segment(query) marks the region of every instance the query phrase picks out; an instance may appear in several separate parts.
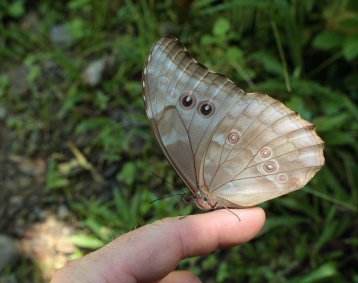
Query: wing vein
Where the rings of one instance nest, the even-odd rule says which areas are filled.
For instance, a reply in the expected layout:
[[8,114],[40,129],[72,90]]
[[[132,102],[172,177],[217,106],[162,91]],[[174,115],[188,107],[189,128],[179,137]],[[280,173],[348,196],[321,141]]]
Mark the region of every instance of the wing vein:
[[[306,126],[299,128],[288,132],[281,136],[279,136],[275,138],[274,139],[269,141],[268,143],[274,142],[275,140],[297,131],[304,129],[314,128],[312,127],[314,126]],[[248,163],[248,164],[239,174],[244,170],[250,167],[248,167],[248,166],[255,157],[259,151],[265,147],[267,143],[262,146],[262,147],[258,149],[254,155],[252,157]],[[258,136],[262,134],[267,128],[265,130],[261,132]],[[289,115],[284,115],[286,116],[282,116],[282,118],[287,116]],[[276,122],[277,121],[273,122],[276,123]]]
[[[176,107],[175,109],[177,113],[179,118],[180,118],[181,122],[182,123],[184,127],[187,132],[188,142],[189,140],[189,146],[192,154],[194,165],[194,169],[196,174],[196,165],[195,158],[193,152],[193,150],[191,142],[188,131],[186,130],[184,122],[177,109]],[[197,188],[198,187],[198,183],[197,176],[198,175],[194,174],[195,178],[195,183]],[[182,175],[181,173],[180,176]],[[195,193],[194,191],[193,193]]]
[[[241,170],[240,173],[236,175],[229,181],[219,186],[212,190],[213,191],[214,191],[220,188],[220,187],[233,181],[248,179],[253,178],[268,176],[285,173],[297,170],[306,169],[304,168],[309,168],[322,167],[322,165],[320,166],[313,166],[303,167],[285,171],[273,173],[274,174],[269,174],[258,176],[249,177],[243,178],[237,178],[242,172]],[[307,148],[314,147],[321,147],[325,144],[324,143],[321,143],[317,144],[304,147],[288,152],[286,152],[277,156],[271,158],[264,161],[251,166],[246,168],[247,169],[252,167],[257,166],[267,161],[278,158],[279,157],[293,152]]]
[[[150,93],[149,85],[148,80],[148,75],[145,75],[144,79],[145,81],[146,88],[143,90],[148,94],[144,96],[148,101],[148,103],[146,103],[147,107],[150,108],[151,113],[153,118],[154,118],[154,114],[152,106],[152,98],[149,93]],[[150,55],[153,59],[155,54],[156,55],[159,49],[162,53],[163,51],[161,48],[166,41],[164,41],[160,43],[154,53],[152,52],[149,53],[148,58]],[[147,72],[149,71],[148,66],[150,63],[147,58],[146,66],[147,68]],[[169,45],[171,41],[169,41],[165,47],[164,48],[164,49]],[[154,44],[153,49],[157,46],[155,45]],[[154,99],[155,101],[155,96]]]
[[[179,50],[177,54],[171,59],[172,61],[169,67],[171,67],[174,63],[175,65],[175,69],[172,73],[172,78],[171,76],[170,80],[168,84],[168,87],[165,94],[164,99],[163,109],[165,109],[167,100],[167,95],[169,87],[171,83],[175,76],[174,74],[175,74],[179,67],[180,63],[182,63],[182,62],[186,56],[184,55],[180,62],[177,65],[174,61],[178,54],[179,54],[184,51],[183,50]],[[162,117],[157,117],[157,121],[158,120]],[[162,112],[163,114],[163,111]]]
[[[194,87],[192,91],[193,92],[194,92],[200,83],[203,78],[209,73],[208,69],[198,81]],[[190,121],[191,122],[193,118],[195,113],[195,108],[194,111]],[[184,90],[187,85],[187,81],[183,89],[181,90]],[[176,106],[177,107],[179,102],[180,101],[177,101]],[[184,127],[188,130],[188,129],[185,125],[184,123]],[[194,76],[190,76],[191,79]],[[189,78],[188,82],[190,80]],[[199,64],[198,66],[200,66]]]
[[229,183],[234,181],[245,180],[254,178],[263,177],[272,176],[285,173],[292,172],[299,170],[313,168],[320,168],[323,166],[321,165],[319,166],[313,166],[303,167],[295,169],[279,172],[271,174],[263,175],[259,176],[255,176],[238,179],[233,179],[229,181],[224,183],[212,190],[212,192],[215,191]]
[[[259,136],[274,124],[281,120],[282,119],[286,117],[298,115],[294,113],[290,113],[288,114],[287,114],[283,116],[282,116],[271,124],[264,129],[253,138],[250,142],[251,143],[256,140],[257,137]],[[238,157],[242,151],[241,152],[229,160],[232,160]],[[246,169],[246,168],[246,167],[242,169],[237,175],[242,174],[240,173]],[[258,152],[257,150],[254,155],[255,156]],[[249,164],[248,162],[247,166]],[[270,140],[269,142],[271,142]],[[251,163],[251,160],[250,161]]]
[[[215,177],[218,171],[222,164],[221,162],[223,151],[224,151],[225,143],[224,143],[221,148],[219,163],[214,172],[213,178],[212,176],[209,186],[211,184]],[[238,120],[241,116],[241,115],[247,108],[248,107],[253,103],[254,99],[252,101],[251,100],[240,113],[236,119],[234,120],[232,125],[229,131],[230,132]],[[229,151],[229,155],[230,153],[232,151]]]
[[[159,72],[157,85],[155,93],[155,101],[154,103],[155,117],[157,121],[157,114],[158,114],[156,110],[157,110],[158,102],[158,93],[160,81],[161,78],[164,77],[162,74],[163,67],[165,64],[167,58],[169,58],[169,55],[172,50],[177,46],[175,41],[170,41],[168,45],[167,44],[160,55],[161,57],[163,53],[165,53],[165,57],[160,66],[160,70]],[[167,48],[172,42],[174,42],[173,46],[168,50],[166,50]]]
[[[263,109],[260,112],[251,122],[249,125],[242,134],[242,137],[244,137],[246,132],[250,129],[252,125],[256,122],[258,117],[268,108],[276,101],[273,101]],[[238,144],[235,144],[231,149],[228,155],[224,161],[223,160],[222,164],[226,162],[231,153],[234,149],[234,148],[238,146]],[[234,158],[228,159],[230,160],[234,159],[242,153],[242,148],[236,155]],[[267,100],[265,99],[261,102],[263,103]],[[253,141],[251,139],[251,141],[247,143],[249,144]]]
[[[287,154],[292,153],[296,151],[298,151],[309,148],[313,148],[317,147],[319,148],[323,146],[325,144],[323,143],[317,143],[317,144],[306,146],[300,148],[294,149],[296,150],[289,151],[273,157],[263,161],[255,164],[251,166],[246,167],[246,169],[254,167],[271,160],[274,159],[276,159]],[[234,177],[234,178],[238,176],[239,176],[239,174]]]

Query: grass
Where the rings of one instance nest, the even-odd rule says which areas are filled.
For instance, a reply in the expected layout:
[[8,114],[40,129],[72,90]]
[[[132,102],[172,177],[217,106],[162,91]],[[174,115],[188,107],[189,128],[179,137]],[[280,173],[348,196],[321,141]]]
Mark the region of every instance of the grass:
[[[163,217],[190,213],[192,208],[178,206],[179,200],[174,198],[148,205],[151,200],[185,188],[164,159],[150,129],[144,110],[140,89],[141,70],[151,45],[163,34],[177,35],[199,61],[234,80],[246,91],[263,91],[280,100],[317,125],[318,133],[326,143],[326,165],[304,189],[290,195],[263,204],[268,216],[266,226],[255,240],[240,247],[219,251],[204,257],[184,260],[180,267],[190,269],[201,277],[203,281],[230,282],[358,282],[358,230],[357,215],[358,193],[357,189],[358,71],[358,9],[356,1],[259,1],[233,0],[224,2],[211,0],[187,1],[101,1],[87,0],[53,1],[43,0],[34,5],[29,0],[3,1],[0,6],[0,106],[7,113],[3,123],[10,132],[11,145],[10,152],[31,157],[40,156],[48,161],[47,198],[56,203],[56,199],[66,198],[66,203],[80,228],[73,240],[80,248],[89,249],[97,248],[117,236],[141,225]],[[96,87],[87,86],[80,74],[91,61],[110,54],[116,55],[116,69]],[[68,44],[56,44],[51,39],[51,28],[56,25],[65,25],[70,31],[72,39]],[[10,268],[4,276],[12,273],[20,282],[31,275],[35,282],[41,280],[37,270],[24,262],[20,272]],[[10,73],[21,66],[26,69],[26,91],[17,94]],[[163,180],[148,174],[147,170],[160,173]],[[30,14],[35,16],[35,24],[29,20]],[[71,168],[66,174],[63,168]]]

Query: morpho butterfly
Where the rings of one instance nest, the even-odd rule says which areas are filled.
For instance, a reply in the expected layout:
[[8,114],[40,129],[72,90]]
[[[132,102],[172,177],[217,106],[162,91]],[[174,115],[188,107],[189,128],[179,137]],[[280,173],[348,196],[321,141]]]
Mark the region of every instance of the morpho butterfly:
[[153,45],[144,67],[142,79],[142,88],[146,111],[155,135],[168,160],[192,192],[192,200],[200,209],[229,208],[236,208],[252,206],[302,188],[324,164],[324,143],[315,131],[315,125],[301,118],[295,111],[288,108],[281,102],[263,93],[246,93],[228,78],[212,71],[192,58],[183,45],[175,37],[163,36]]

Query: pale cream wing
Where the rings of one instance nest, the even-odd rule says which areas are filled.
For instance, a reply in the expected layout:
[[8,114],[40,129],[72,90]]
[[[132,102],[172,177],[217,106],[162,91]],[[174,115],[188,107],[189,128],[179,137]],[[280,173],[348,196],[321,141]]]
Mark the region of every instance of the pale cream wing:
[[204,66],[196,62],[186,51],[184,47],[176,38],[162,37],[153,47],[148,57],[143,73],[142,84],[147,113],[158,141],[170,162],[187,185],[198,198],[204,198],[210,205],[197,205],[202,208],[223,206],[234,207],[250,206],[295,190],[300,188],[308,182],[324,163],[323,150],[323,142],[317,135],[312,124],[302,119],[299,115],[268,95],[254,93],[245,95],[241,89],[225,77],[209,70]]
[[[158,141],[165,153],[167,158],[190,189],[195,193],[198,187],[198,177],[204,155],[213,132],[218,126],[230,106],[235,104],[245,94],[242,90],[228,79],[221,75],[213,72],[195,61],[188,53],[184,47],[177,39],[170,37],[162,37],[153,47],[149,55],[143,71],[142,86],[147,115],[151,122],[152,127]],[[209,114],[210,106],[212,110]]]
[[251,206],[298,189],[304,186],[324,164],[323,149],[323,142],[316,133],[313,124],[304,120],[295,112],[286,107],[280,102],[264,94],[250,93],[242,97],[238,102],[230,108],[212,136],[211,141],[207,149],[199,177],[199,183],[213,199],[226,206],[233,207],[240,207]]

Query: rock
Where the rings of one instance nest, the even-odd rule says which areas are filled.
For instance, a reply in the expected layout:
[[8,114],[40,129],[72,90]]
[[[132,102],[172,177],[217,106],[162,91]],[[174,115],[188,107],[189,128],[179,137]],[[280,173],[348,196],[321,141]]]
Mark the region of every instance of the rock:
[[15,262],[18,256],[18,251],[15,240],[5,235],[0,234],[0,249],[1,253],[0,260],[0,273],[7,266]]
[[20,66],[16,68],[11,70],[8,74],[9,80],[9,88],[10,94],[11,94],[15,97],[17,97],[24,94],[28,91],[29,91],[28,76],[30,70],[29,67],[25,66]]
[[69,28],[64,24],[60,25],[57,25],[52,27],[50,31],[50,37],[52,41],[52,42],[64,45],[69,45],[72,41],[72,37]]
[[40,223],[35,224],[28,228],[24,234],[23,238],[19,242],[19,248],[22,253],[37,263],[44,278],[44,282],[49,281],[54,275],[59,266],[63,266],[70,261],[70,255],[73,255],[77,250],[74,244],[70,240],[70,236],[75,235],[75,229],[64,222],[59,220],[54,216],[48,216],[47,219]]
[[24,18],[21,23],[21,27],[25,30],[29,32],[32,36],[39,36],[41,33],[41,24],[38,15],[34,12],[28,12],[24,17]]
[[89,64],[82,74],[83,79],[88,85],[92,86],[96,86],[102,81],[106,74],[108,74],[113,68],[115,64],[115,56],[113,55],[108,55],[96,60]]
[[40,158],[32,159],[26,157],[13,154],[10,154],[8,157],[9,161],[13,162],[17,164],[20,171],[25,174],[29,176],[40,176],[45,174],[46,172],[46,164],[45,160]]
[[10,274],[10,275],[0,279],[0,283],[18,283],[18,282],[14,274]]
[[56,83],[54,84],[62,83],[65,79],[66,75],[66,71],[54,60],[52,59],[48,59],[50,60],[45,61],[43,67],[44,70],[43,75],[43,79],[47,81],[47,82],[51,81],[51,83]]
[[7,115],[7,110],[4,106],[0,105],[0,122],[1,120],[5,120],[5,119]]
[[60,205],[57,210],[57,216],[60,220],[64,220],[70,216],[70,213],[67,207],[63,205]]

